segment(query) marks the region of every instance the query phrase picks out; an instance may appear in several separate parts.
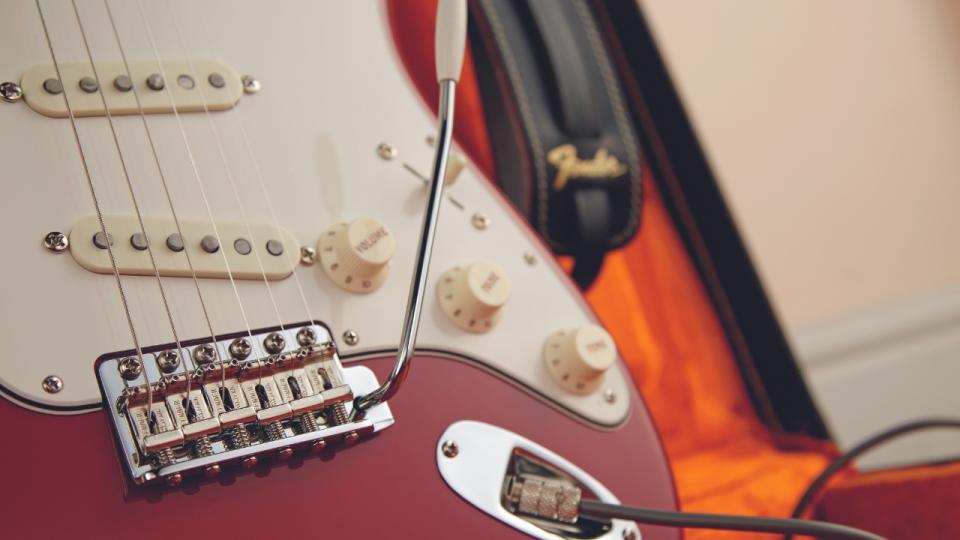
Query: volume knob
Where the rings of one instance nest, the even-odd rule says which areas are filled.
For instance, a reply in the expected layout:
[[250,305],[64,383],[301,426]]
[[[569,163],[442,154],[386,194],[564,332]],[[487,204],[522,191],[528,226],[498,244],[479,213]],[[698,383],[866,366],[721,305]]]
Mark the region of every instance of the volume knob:
[[587,395],[596,390],[603,382],[605,373],[615,362],[617,355],[616,346],[611,336],[601,327],[594,325],[589,325],[576,329],[569,329],[556,332],[549,336],[544,345],[544,359],[548,370],[558,384],[569,392],[580,395]]
[[470,332],[481,333],[490,330],[501,317],[503,307],[509,298],[511,291],[511,283],[503,269],[493,263],[480,261],[465,267],[453,267],[442,274],[438,284],[438,295],[441,307],[450,320],[459,327]]
[[395,239],[385,224],[374,218],[359,218],[351,222],[333,225],[323,233],[318,243],[318,249],[323,270],[336,285],[351,292],[360,293],[369,293],[381,287],[389,272],[389,263],[395,252]]

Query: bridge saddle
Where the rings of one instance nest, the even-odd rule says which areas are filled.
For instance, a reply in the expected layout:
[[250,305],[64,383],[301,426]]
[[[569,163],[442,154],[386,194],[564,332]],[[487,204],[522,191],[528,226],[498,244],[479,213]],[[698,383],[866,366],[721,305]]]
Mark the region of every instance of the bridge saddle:
[[249,468],[265,457],[287,458],[299,449],[320,450],[332,443],[353,444],[363,436],[384,429],[394,422],[386,403],[371,409],[361,419],[349,420],[354,394],[370,392],[379,386],[375,376],[366,366],[343,368],[329,330],[320,323],[303,323],[294,325],[181,343],[180,352],[174,344],[143,349],[142,357],[130,352],[106,355],[98,361],[96,372],[111,421],[133,482],[140,484],[162,481],[174,486],[191,474],[217,475],[225,466],[237,464]]

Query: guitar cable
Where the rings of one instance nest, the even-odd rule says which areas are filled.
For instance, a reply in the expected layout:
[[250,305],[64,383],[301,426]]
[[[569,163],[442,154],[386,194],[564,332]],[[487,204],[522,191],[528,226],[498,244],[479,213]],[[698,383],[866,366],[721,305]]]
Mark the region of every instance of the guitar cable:
[[699,528],[751,532],[763,532],[789,535],[800,534],[823,538],[840,538],[864,540],[885,540],[881,536],[848,526],[810,520],[699,513],[679,512],[625,506],[584,499],[580,502],[579,508],[581,516],[605,519],[624,519],[644,524],[688,528]]

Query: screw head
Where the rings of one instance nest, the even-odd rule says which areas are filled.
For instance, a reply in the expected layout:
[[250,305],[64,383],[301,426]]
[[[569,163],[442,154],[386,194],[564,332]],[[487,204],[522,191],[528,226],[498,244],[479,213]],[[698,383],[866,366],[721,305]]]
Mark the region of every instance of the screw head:
[[316,263],[318,257],[316,249],[308,246],[303,246],[300,250],[300,261],[303,265],[310,266]]
[[156,362],[161,371],[169,374],[176,370],[180,364],[180,356],[175,350],[168,350],[160,353],[156,356]]
[[396,147],[386,142],[382,142],[377,146],[376,151],[377,155],[382,159],[386,161],[389,161],[396,158],[398,155],[398,151]]
[[197,364],[203,365],[213,363],[217,357],[216,349],[211,343],[205,343],[196,347],[193,352],[193,358]]
[[355,431],[347,434],[344,438],[344,442],[347,446],[351,446],[355,444],[359,439],[359,434]]
[[53,252],[57,253],[61,253],[69,247],[69,241],[67,236],[61,232],[57,231],[52,231],[45,236],[43,241],[44,247]]
[[175,487],[182,483],[182,475],[179,473],[175,473],[166,477],[166,481],[167,485],[171,487]]
[[524,260],[526,264],[531,265],[531,266],[536,264],[537,260],[536,256],[531,252],[525,252],[523,255]]
[[277,457],[281,460],[285,460],[289,458],[293,455],[294,451],[291,447],[284,447],[277,452]]
[[622,536],[624,540],[637,540],[638,537],[636,531],[632,529],[624,529],[622,533]]
[[603,398],[607,403],[612,404],[616,402],[616,395],[612,389],[608,388],[603,391]]
[[208,466],[204,469],[204,473],[207,478],[213,478],[219,475],[221,471],[221,466],[218,464],[213,464]]
[[142,365],[139,359],[135,357],[127,357],[122,359],[118,363],[118,369],[123,379],[128,380],[133,380],[139,377],[142,372]]
[[350,346],[358,345],[359,341],[359,334],[353,330],[349,329],[344,332],[342,336],[344,343]]
[[315,344],[317,340],[317,335],[314,329],[309,327],[305,327],[298,331],[297,335],[297,339],[298,343],[302,346],[309,346]]
[[44,391],[51,394],[55,394],[60,392],[63,388],[64,384],[63,380],[59,376],[53,375],[49,375],[43,379],[42,383],[42,387]]
[[477,212],[471,217],[471,222],[474,227],[479,230],[484,230],[488,228],[492,220],[485,214],[481,212]]
[[250,75],[244,75],[241,80],[243,87],[245,93],[250,94],[255,94],[261,90],[261,84],[259,80]]
[[311,451],[318,452],[326,448],[327,444],[325,440],[319,439],[320,440],[313,441],[310,446]]
[[253,468],[257,464],[258,460],[256,456],[248,456],[242,459],[241,464],[243,468],[248,469]]
[[229,352],[234,359],[243,360],[247,358],[253,350],[249,342],[246,338],[237,338],[229,345]]
[[19,100],[23,97],[23,91],[19,84],[12,82],[4,82],[0,84],[0,99],[6,102],[15,102]]
[[285,346],[285,340],[282,334],[276,332],[272,332],[265,337],[263,343],[264,347],[269,354],[276,354],[282,352]]
[[456,457],[459,453],[459,446],[455,441],[449,440],[442,443],[441,450],[446,458],[452,458]]

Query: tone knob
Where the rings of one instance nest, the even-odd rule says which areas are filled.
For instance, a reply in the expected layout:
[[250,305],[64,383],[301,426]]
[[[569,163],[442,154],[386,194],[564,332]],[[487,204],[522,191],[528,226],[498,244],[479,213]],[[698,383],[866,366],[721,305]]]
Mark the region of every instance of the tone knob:
[[342,223],[332,226],[323,233],[318,243],[318,249],[323,270],[334,283],[345,290],[357,293],[369,293],[381,287],[389,272],[389,263],[395,252],[395,239],[385,224],[374,218],[359,218],[349,223]]
[[605,372],[614,365],[617,355],[616,346],[611,336],[601,327],[594,325],[590,325],[579,328],[559,331],[549,335],[544,345],[544,358],[548,370],[559,385],[569,392],[580,395],[590,394],[602,384]]
[[453,267],[442,274],[438,284],[438,295],[440,304],[444,312],[455,325],[470,332],[481,333],[490,330],[501,317],[503,308],[510,296],[511,284],[504,270],[494,263],[480,261],[464,267]]

